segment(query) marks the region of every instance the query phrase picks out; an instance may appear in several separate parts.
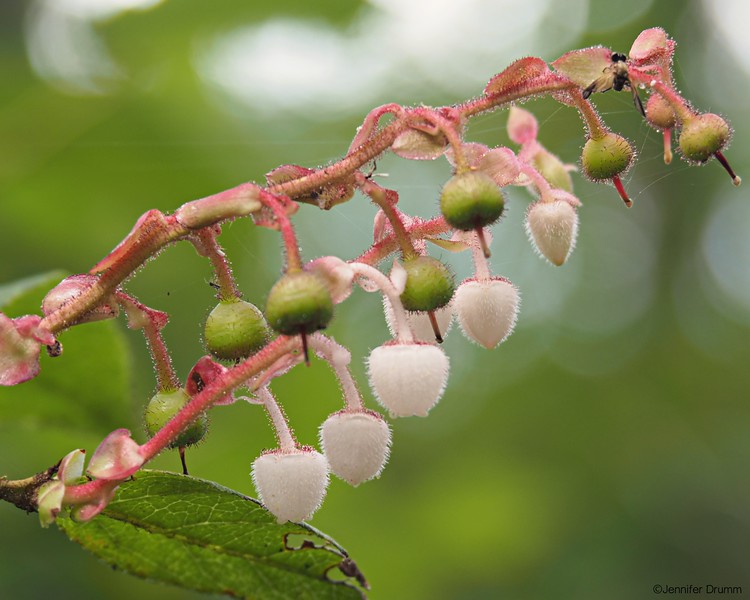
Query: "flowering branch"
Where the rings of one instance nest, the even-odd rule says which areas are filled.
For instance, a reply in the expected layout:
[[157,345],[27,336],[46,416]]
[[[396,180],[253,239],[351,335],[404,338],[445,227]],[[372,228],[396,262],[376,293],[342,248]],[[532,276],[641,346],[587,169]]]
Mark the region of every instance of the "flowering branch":
[[[253,477],[262,500],[280,521],[308,518],[323,500],[330,471],[355,486],[380,474],[389,454],[390,431],[382,416],[367,408],[349,369],[351,353],[321,332],[332,321],[335,306],[348,298],[356,286],[382,293],[393,338],[372,351],[366,361],[370,386],[378,403],[394,417],[426,416],[445,393],[450,361],[438,344],[456,319],[467,338],[489,349],[499,346],[514,329],[520,302],[519,290],[507,279],[492,274],[489,263],[492,228],[504,215],[507,186],[525,186],[534,195],[524,222],[533,247],[554,266],[564,265],[576,244],[580,200],[574,195],[570,167],[537,141],[539,125],[531,113],[515,106],[510,109],[507,132],[520,151],[465,141],[465,124],[473,116],[546,94],[577,109],[587,128],[580,164],[583,174],[594,181],[612,183],[627,206],[632,204],[620,180],[637,156],[631,143],[608,128],[590,98],[601,91],[630,89],[636,106],[649,124],[663,132],[665,163],[671,161],[672,130],[678,131],[679,151],[688,162],[703,163],[715,156],[738,186],[740,181],[723,154],[732,134],[727,121],[715,114],[697,112],[676,90],[670,70],[675,43],[659,28],[642,31],[631,47],[630,58],[600,46],[568,52],[550,64],[536,57],[520,58],[490,80],[479,97],[448,107],[382,105],[368,113],[342,159],[317,169],[285,164],[266,174],[266,186],[248,183],[183,204],[170,216],[153,209],[142,216],[121,243],[87,273],[66,278],[43,299],[42,313],[12,319],[0,313],[0,385],[16,385],[37,376],[42,346],[53,356],[63,351],[56,335],[70,327],[117,316],[122,307],[130,327],[142,329],[155,364],[158,390],[144,411],[149,440],[140,446],[124,428],[110,432],[91,456],[83,483],[84,452],[76,449],[43,475],[18,482],[0,481],[0,497],[25,507],[38,508],[43,523],[48,525],[65,505],[81,520],[91,519],[106,506],[120,483],[165,449],[176,448],[182,453],[206,434],[206,411],[235,401],[238,387],[251,389],[269,413],[279,446],[262,454],[253,464]],[[182,387],[161,334],[168,315],[145,306],[121,289],[129,277],[167,245],[186,239],[214,266],[219,300],[203,327],[207,355],[197,360]],[[345,408],[329,416],[319,430],[323,454],[298,443],[268,383],[308,357],[308,346],[331,365],[341,384]],[[352,261],[330,256],[304,263],[292,219],[300,204],[311,203],[325,210],[351,199],[357,189],[377,205],[373,244]],[[224,222],[246,217],[281,234],[286,260],[285,272],[269,291],[264,311],[245,301],[218,238]],[[398,192],[374,183],[375,160],[388,150],[405,159],[430,160],[446,156],[454,171],[439,193],[440,215],[424,220],[398,210]],[[472,251],[475,273],[457,286],[447,264],[428,255],[427,240],[450,252]],[[375,266],[400,250],[388,277]],[[644,108],[636,87],[643,84],[651,94]],[[369,174],[360,170],[371,162]]]

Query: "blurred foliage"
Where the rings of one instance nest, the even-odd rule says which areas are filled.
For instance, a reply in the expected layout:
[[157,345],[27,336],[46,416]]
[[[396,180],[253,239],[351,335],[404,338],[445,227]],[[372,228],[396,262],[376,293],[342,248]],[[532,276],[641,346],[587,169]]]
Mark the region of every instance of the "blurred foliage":
[[[492,353],[472,347],[454,330],[445,343],[453,368],[446,395],[428,419],[394,421],[393,456],[381,479],[354,490],[336,480],[312,523],[344,544],[371,582],[373,599],[598,598],[626,599],[650,596],[652,585],[740,585],[749,590],[746,561],[750,547],[750,409],[747,405],[750,316],[745,298],[727,293],[710,267],[708,250],[741,248],[746,235],[712,249],[707,224],[736,221],[739,233],[750,227],[746,188],[734,189],[717,163],[694,169],[679,161],[663,166],[660,136],[641,122],[628,95],[611,92],[594,99],[609,125],[635,142],[640,158],[625,182],[636,204],[627,212],[612,189],[576,179],[576,192],[583,201],[579,245],[566,266],[556,270],[535,257],[522,231],[526,192],[512,190],[508,217],[494,231],[493,268],[521,287],[523,303],[517,332]],[[56,269],[83,273],[114,247],[146,209],[173,210],[182,203],[254,179],[284,162],[315,166],[342,155],[368,106],[339,115],[257,113],[217,93],[196,75],[194,56],[201,44],[234,28],[278,16],[315,19],[345,31],[363,4],[282,0],[274,3],[167,1],[149,10],[98,21],[94,28],[123,72],[106,94],[85,96],[67,93],[37,77],[28,60],[29,14],[43,3],[9,0],[0,7],[0,224],[0,283]],[[717,37],[704,13],[707,2],[636,2],[604,13],[593,0],[588,22],[571,48],[601,43],[624,52],[642,28],[661,25],[677,40],[676,83],[698,107],[727,114],[738,133],[727,155],[740,175],[750,173],[750,154],[742,139],[750,124],[746,99],[747,73]],[[11,506],[0,505],[0,583],[16,599],[45,597],[171,599],[193,596],[114,572]],[[165,336],[183,377],[201,353],[201,324],[214,302],[208,265],[187,245],[167,249],[126,285],[144,303],[171,314]],[[275,441],[262,413],[244,403],[214,410],[208,440],[187,456],[192,473],[252,496],[251,460]],[[296,217],[306,258],[332,253],[350,259],[368,246],[374,209],[360,197],[327,213],[303,206]],[[273,385],[302,443],[313,443],[324,417],[339,406],[337,385],[326,367],[315,360],[311,369],[296,369]],[[247,299],[260,305],[281,267],[278,236],[243,220],[226,227],[222,239]],[[360,293],[339,307],[330,332],[352,350],[356,374],[364,384],[361,357],[388,337],[377,299]],[[435,212],[438,189],[450,174],[446,162],[408,163],[387,157],[377,165],[401,193],[404,210],[423,215]],[[579,117],[550,100],[525,104],[541,121],[540,141],[568,162],[575,162],[583,142]],[[39,471],[61,456],[55,443],[3,425],[3,474],[26,455]],[[155,385],[141,337],[117,324],[133,351],[132,385],[123,384],[137,416]],[[502,111],[473,120],[469,137],[489,144],[507,143]],[[453,103],[482,89],[428,90],[409,102]],[[747,279],[748,254],[717,255]],[[94,444],[112,429],[104,424],[89,429],[75,445]],[[463,67],[461,49],[473,43],[458,34],[435,43],[455,43],[455,63]],[[155,460],[153,467],[180,470],[176,452]],[[450,257],[460,277],[469,274],[468,256]],[[540,3],[507,3],[514,16]],[[520,55],[497,56],[497,72]],[[36,408],[28,402],[12,409],[33,416]],[[383,100],[402,95],[384,83]],[[74,331],[61,340],[72,354]],[[12,402],[12,390],[0,390],[0,401]],[[112,323],[93,323],[80,329],[101,330]]]

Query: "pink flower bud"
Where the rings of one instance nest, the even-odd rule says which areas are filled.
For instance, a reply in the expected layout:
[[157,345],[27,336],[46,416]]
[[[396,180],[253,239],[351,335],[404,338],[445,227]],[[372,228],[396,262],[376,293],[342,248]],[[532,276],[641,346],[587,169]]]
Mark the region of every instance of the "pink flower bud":
[[370,384],[380,404],[386,408],[393,417],[412,416],[426,416],[431,408],[437,403],[444,391],[449,371],[449,361],[447,355],[437,346],[426,344],[405,344],[391,343],[375,348],[371,353],[368,360],[368,372]]
[[87,470],[88,474],[98,479],[123,480],[137,471],[142,465],[144,460],[139,451],[140,447],[130,436],[130,432],[123,428],[112,432],[102,441],[95,451],[91,459]]
[[518,290],[512,283],[502,278],[495,278],[488,280],[480,280],[470,279],[463,282],[458,288],[455,300],[455,307],[459,323],[465,336],[488,349],[492,349],[505,340],[511,333],[516,323],[520,301]]
[[563,264],[574,248],[578,229],[578,217],[576,211],[570,203],[564,200],[556,200],[552,202],[536,202],[529,207],[526,220],[526,228],[530,239],[540,254],[553,264],[559,266]]
[[379,476],[388,459],[391,440],[391,433],[387,424],[380,415],[373,411],[340,411],[329,416],[320,428],[320,442],[326,457],[334,474],[351,485],[356,486],[363,482]]
[[296,522],[309,519],[322,503],[329,481],[327,460],[322,454],[310,448],[303,448],[288,452],[277,450],[264,453],[253,462],[252,477],[261,501],[280,523],[291,521]]
[[508,114],[507,129],[510,139],[515,143],[521,145],[528,144],[536,141],[538,132],[538,124],[537,120],[532,113],[516,106],[511,106]]

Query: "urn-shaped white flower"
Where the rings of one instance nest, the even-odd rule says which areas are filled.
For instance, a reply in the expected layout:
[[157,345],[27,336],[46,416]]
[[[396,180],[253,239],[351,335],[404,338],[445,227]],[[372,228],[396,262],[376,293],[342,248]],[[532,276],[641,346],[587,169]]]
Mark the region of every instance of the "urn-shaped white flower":
[[291,451],[276,450],[264,453],[253,462],[252,477],[261,501],[280,523],[309,519],[319,507],[325,495],[329,480],[328,472],[329,468],[326,458],[318,452],[310,448],[302,448]]
[[574,248],[578,229],[578,217],[575,208],[568,202],[564,200],[557,200],[550,202],[536,202],[529,207],[526,220],[526,229],[531,240],[541,255],[558,267],[563,264]]
[[368,360],[368,372],[370,384],[380,404],[388,410],[392,417],[415,416],[426,416],[443,394],[449,371],[449,361],[447,355],[437,346],[420,343],[389,343],[376,348],[371,353]]
[[485,280],[468,279],[462,282],[457,291],[455,299],[455,308],[458,320],[464,335],[469,339],[488,349],[494,348],[508,337],[512,332],[517,320],[520,298],[517,288],[505,278],[493,278]]
[[356,486],[363,482],[379,476],[388,459],[391,440],[391,432],[389,426],[381,416],[373,411],[361,410],[345,410],[330,415],[322,425],[319,432],[321,445],[333,473],[351,485]]

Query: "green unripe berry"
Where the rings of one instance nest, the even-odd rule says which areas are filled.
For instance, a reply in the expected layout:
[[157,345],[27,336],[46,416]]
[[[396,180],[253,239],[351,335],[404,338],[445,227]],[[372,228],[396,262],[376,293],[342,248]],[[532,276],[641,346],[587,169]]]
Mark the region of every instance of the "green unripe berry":
[[718,115],[711,113],[705,113],[684,122],[679,139],[679,147],[684,157],[691,161],[704,162],[717,152],[721,150],[729,139],[731,133],[728,123]]
[[410,311],[428,311],[435,310],[444,306],[451,300],[455,288],[453,276],[447,266],[438,260],[428,256],[419,256],[405,261],[403,266],[407,273],[407,278],[405,288],[400,297],[405,308]]
[[467,172],[453,176],[443,187],[440,199],[440,207],[445,220],[454,228],[466,231],[492,224],[501,216],[504,209],[504,199],[501,191],[497,184],[486,174],[479,172]]
[[[152,437],[188,403],[190,398],[183,388],[175,390],[159,392],[152,397],[145,410],[144,418],[148,436]],[[200,441],[208,431],[208,420],[205,413],[201,413],[191,425],[170,444],[170,448],[175,448],[193,445]]]
[[676,114],[671,106],[661,95],[654,93],[649,98],[645,106],[647,121],[654,126],[663,130],[669,129],[674,127],[676,123]]
[[211,311],[206,321],[204,331],[204,337],[208,351],[216,358],[230,360],[244,358],[256,352],[266,344],[269,338],[269,332],[268,327],[261,311],[251,303],[237,299],[222,301]]
[[591,179],[597,181],[609,180],[625,171],[632,161],[634,154],[632,147],[626,139],[609,131],[601,137],[589,139],[584,146],[581,157],[583,171]]
[[310,334],[326,327],[333,316],[333,302],[326,282],[319,276],[311,272],[301,271],[296,271],[287,274],[277,281],[270,291],[267,301],[266,310],[266,317],[270,326],[280,333],[287,335],[294,335],[302,333]]

